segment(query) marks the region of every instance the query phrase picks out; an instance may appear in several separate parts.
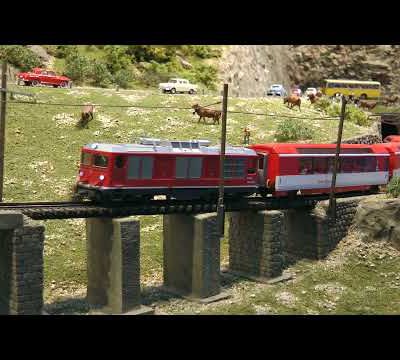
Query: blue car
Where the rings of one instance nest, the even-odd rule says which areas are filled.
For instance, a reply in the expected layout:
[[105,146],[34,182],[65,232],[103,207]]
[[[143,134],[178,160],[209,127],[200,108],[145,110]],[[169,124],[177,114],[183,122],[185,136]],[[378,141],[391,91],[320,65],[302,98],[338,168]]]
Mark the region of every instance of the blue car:
[[287,93],[283,85],[277,84],[273,84],[267,91],[267,96],[286,96],[287,94]]

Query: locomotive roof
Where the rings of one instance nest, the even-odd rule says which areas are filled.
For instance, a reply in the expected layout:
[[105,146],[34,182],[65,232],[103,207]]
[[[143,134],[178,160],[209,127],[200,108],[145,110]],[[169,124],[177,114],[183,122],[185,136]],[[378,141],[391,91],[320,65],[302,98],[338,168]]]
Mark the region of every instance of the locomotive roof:
[[[166,145],[153,145],[131,144],[117,144],[95,143],[84,145],[84,149],[89,150],[93,150],[112,153],[152,153],[195,154],[218,155],[220,152],[220,146],[203,146],[200,144],[194,148],[176,148]],[[243,147],[237,147],[227,146],[225,150],[226,155],[245,155],[247,156],[256,155],[255,151],[251,149]]]

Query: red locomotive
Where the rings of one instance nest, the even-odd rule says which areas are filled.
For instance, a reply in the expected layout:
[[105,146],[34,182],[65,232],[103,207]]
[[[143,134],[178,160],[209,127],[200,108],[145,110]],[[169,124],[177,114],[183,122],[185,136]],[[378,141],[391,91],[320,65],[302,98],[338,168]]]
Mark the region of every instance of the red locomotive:
[[[82,148],[80,171],[77,180],[76,192],[81,196],[98,201],[127,201],[139,198],[150,199],[156,194],[179,199],[193,199],[197,198],[216,199],[219,185],[219,147],[211,147],[207,141],[165,141],[157,139],[141,139],[140,144],[90,144]],[[278,197],[329,193],[330,189],[336,148],[336,144],[301,144],[274,143],[252,145],[248,147],[227,147],[224,169],[224,187],[227,196],[246,196],[258,193],[264,196],[274,196]],[[369,192],[376,192],[381,185],[387,184],[392,176],[400,175],[400,143],[384,143],[372,145],[346,144],[341,145],[336,184],[336,192],[364,191]]]
[[[208,144],[201,141],[163,141],[156,139],[142,139],[141,144],[91,144],[82,148],[81,163],[77,186],[77,193],[86,197],[99,201],[114,200],[132,200],[136,198],[151,198],[155,195],[163,195],[180,199],[205,198],[212,198],[217,195],[219,183],[219,148],[204,146]],[[228,196],[240,194],[247,195],[257,191],[257,155],[252,149],[227,147],[226,151],[225,166],[225,191]]]

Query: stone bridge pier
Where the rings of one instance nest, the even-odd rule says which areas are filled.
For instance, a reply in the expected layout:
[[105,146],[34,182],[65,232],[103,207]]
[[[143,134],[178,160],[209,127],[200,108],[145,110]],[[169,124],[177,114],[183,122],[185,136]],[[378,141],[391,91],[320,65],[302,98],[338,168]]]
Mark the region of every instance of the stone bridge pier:
[[0,215],[0,314],[21,315],[29,315],[42,314],[43,304],[43,257],[44,235],[44,226],[36,224],[24,217],[20,212],[3,212]]
[[328,201],[319,202],[315,207],[309,207],[276,211],[246,211],[231,213],[229,221],[230,226],[229,235],[229,270],[233,273],[249,278],[264,282],[275,278],[278,280],[285,268],[290,264],[302,258],[315,259],[322,259],[327,256],[346,235],[355,215],[357,207],[362,197],[337,199],[336,216],[334,221],[328,214]]

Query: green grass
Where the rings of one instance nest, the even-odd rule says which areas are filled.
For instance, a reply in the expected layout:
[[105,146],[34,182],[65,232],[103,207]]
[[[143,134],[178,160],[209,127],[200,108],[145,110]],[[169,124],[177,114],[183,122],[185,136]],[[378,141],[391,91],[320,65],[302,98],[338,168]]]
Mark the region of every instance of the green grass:
[[[130,142],[143,136],[177,139],[208,139],[215,143],[219,140],[220,130],[218,126],[199,124],[191,110],[158,110],[98,107],[89,129],[77,130],[73,124],[79,119],[80,107],[71,107],[17,104],[8,103],[7,115],[5,166],[4,201],[49,201],[66,199],[77,174],[81,146],[91,142],[110,142],[117,143]],[[45,301],[51,302],[71,294],[81,293],[86,288],[86,265],[85,220],[46,221],[45,264]],[[153,91],[114,90],[108,89],[80,88],[66,89],[18,87],[18,91],[35,93],[39,101],[75,103],[91,102],[112,105],[152,105],[188,107],[195,103],[207,104],[222,100],[219,96],[163,95]],[[162,282],[162,218],[158,216],[141,216],[141,267],[142,281],[144,285]],[[261,142],[274,141],[276,127],[283,119],[279,117],[252,116],[236,114],[228,114],[227,143],[238,145],[242,144],[243,129],[247,126],[251,131],[251,142]],[[287,109],[279,99],[245,99],[229,98],[228,110],[272,113],[278,115],[325,116],[306,103],[301,112]],[[335,141],[338,121],[316,120],[306,120],[307,124],[316,130],[314,141]],[[344,138],[365,133],[366,129],[347,122],[344,129]],[[222,263],[227,263],[227,241],[222,244]],[[247,311],[247,305],[241,305],[233,311]],[[54,120],[59,115],[59,121]]]

